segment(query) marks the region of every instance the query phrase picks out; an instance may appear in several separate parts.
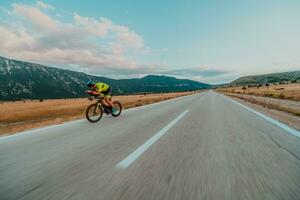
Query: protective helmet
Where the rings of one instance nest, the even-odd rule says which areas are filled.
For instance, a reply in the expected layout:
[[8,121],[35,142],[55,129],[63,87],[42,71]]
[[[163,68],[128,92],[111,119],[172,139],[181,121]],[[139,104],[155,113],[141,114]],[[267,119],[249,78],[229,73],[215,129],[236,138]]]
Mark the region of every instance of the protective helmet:
[[90,87],[94,85],[95,83],[91,80],[90,80],[85,84],[89,87]]

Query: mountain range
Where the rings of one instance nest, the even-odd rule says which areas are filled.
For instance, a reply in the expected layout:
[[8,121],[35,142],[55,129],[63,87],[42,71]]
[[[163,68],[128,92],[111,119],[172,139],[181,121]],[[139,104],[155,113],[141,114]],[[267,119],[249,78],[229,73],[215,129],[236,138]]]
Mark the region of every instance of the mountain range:
[[144,93],[152,93],[175,92],[189,91],[213,88],[227,86],[237,86],[261,84],[287,82],[287,81],[300,82],[300,71],[267,74],[247,76],[241,77],[227,84],[217,85],[212,85],[186,79],[180,79],[167,76],[149,75],[142,78],[122,79],[113,79],[101,76],[95,76],[80,72],[51,67],[43,65],[4,58],[0,56],[0,101],[18,100],[25,99],[48,99],[85,97],[86,83],[89,79],[95,82],[105,82],[112,86],[114,95],[122,95]]
[[100,76],[95,76],[84,73],[61,69],[28,62],[19,61],[0,57],[0,100],[40,99],[72,98],[85,97],[86,83],[89,79],[95,82],[105,82],[112,86],[114,95],[122,95],[140,93],[152,93],[171,92],[190,91],[211,88],[211,85],[185,79],[179,79],[172,77],[165,76],[149,75],[143,78],[123,79],[112,79]]
[[249,85],[260,84],[275,83],[288,82],[286,81],[296,82],[300,82],[300,71],[293,71],[291,72],[274,73],[268,74],[259,75],[247,76],[241,77],[228,84],[231,86],[238,86]]

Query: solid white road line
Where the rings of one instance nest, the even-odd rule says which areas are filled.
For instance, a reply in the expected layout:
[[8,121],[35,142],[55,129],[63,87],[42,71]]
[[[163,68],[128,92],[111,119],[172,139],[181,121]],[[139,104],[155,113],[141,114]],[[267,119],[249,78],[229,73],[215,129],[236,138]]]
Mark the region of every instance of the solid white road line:
[[287,125],[276,120],[263,114],[252,109],[234,100],[226,96],[222,95],[221,95],[230,101],[235,103],[253,113],[254,113],[259,116],[263,118],[273,124],[283,129],[289,133],[294,135],[298,137],[300,137],[300,132],[292,128]]
[[126,157],[126,158],[119,162],[116,166],[118,168],[124,169],[128,167],[130,165],[136,160],[152,145],[162,136],[171,128],[182,118],[188,113],[188,110],[186,110],[177,117],[162,129],[149,139],[143,144],[133,152]]

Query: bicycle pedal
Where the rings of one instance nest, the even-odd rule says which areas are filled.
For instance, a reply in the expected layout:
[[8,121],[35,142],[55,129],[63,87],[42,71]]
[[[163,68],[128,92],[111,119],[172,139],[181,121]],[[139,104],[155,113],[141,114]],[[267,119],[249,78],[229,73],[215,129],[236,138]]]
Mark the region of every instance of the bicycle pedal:
[[105,110],[104,109],[104,113],[107,115],[111,114],[110,113],[109,111]]

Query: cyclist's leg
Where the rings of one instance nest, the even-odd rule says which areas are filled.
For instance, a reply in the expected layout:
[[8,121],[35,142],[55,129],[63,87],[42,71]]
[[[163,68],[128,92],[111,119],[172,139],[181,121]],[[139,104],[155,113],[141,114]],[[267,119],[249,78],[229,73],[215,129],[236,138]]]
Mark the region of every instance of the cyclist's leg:
[[106,107],[110,107],[110,105],[106,102],[105,97],[106,99],[106,96],[103,92],[102,94],[101,92],[100,97],[103,98],[102,102]]
[[109,95],[105,95],[105,102],[112,108],[113,108],[113,104],[111,100],[111,96],[108,94]]
[[104,98],[105,103],[109,105],[108,106],[112,109],[113,108],[113,104],[111,100],[110,89],[110,88],[106,91],[102,93],[105,95]]

